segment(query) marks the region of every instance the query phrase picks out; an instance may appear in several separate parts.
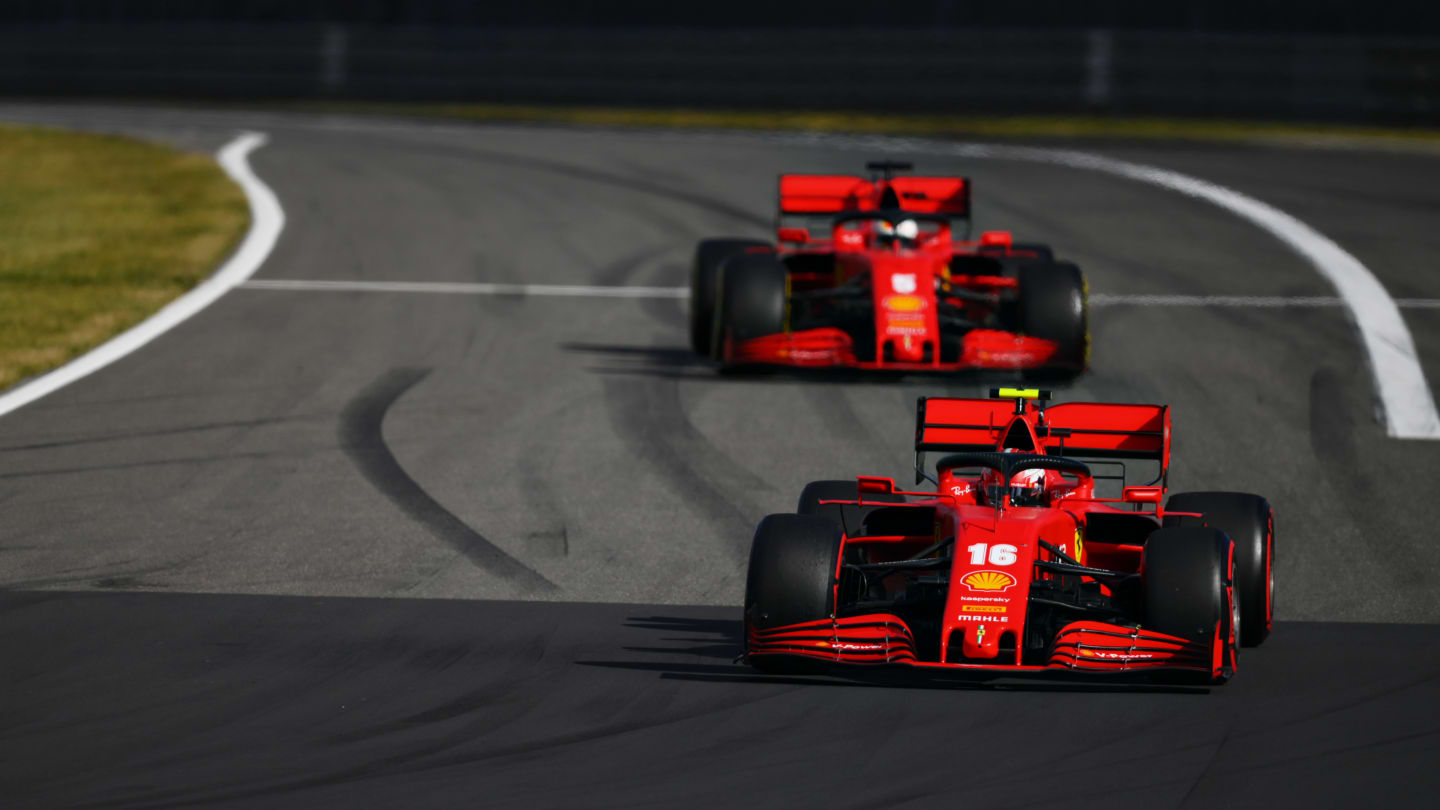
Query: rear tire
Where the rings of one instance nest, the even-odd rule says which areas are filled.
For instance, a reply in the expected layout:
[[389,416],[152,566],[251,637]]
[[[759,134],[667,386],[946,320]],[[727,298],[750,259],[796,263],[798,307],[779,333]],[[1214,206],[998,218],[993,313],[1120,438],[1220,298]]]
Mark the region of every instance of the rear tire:
[[1082,273],[1076,265],[1069,263],[1030,263],[1019,267],[1019,293],[1017,307],[1019,332],[1027,336],[1050,340],[1058,343],[1058,351],[1048,371],[1067,375],[1077,375],[1087,367],[1089,352],[1088,311],[1088,292]]
[[[834,614],[834,580],[841,543],[840,529],[831,521],[820,516],[778,514],[765,517],[757,527],[750,554],[744,605],[744,621],[747,643],[752,629],[764,630],[803,622],[827,619]],[[751,665],[764,672],[809,672],[824,668],[824,662],[796,656],[760,655],[750,659]]]
[[1220,642],[1226,646],[1222,656],[1232,670],[1238,658],[1238,635],[1235,631],[1236,621],[1244,631],[1237,607],[1240,602],[1233,586],[1233,543],[1223,532],[1212,528],[1162,528],[1150,534],[1144,545],[1141,570],[1144,629],[1215,645],[1218,626]]
[[[828,480],[808,483],[799,498],[796,510],[798,514],[821,517],[831,521],[851,537],[859,535],[863,528],[864,517],[878,507],[819,503],[825,500],[859,500],[858,483],[853,480]],[[901,494],[866,494],[865,500],[888,503],[904,503],[905,499]]]
[[710,349],[712,358],[722,361],[726,338],[738,342],[786,331],[787,287],[788,275],[784,264],[771,254],[738,254],[725,261],[719,270],[717,300]]
[[690,305],[689,318],[691,346],[700,355],[709,356],[713,327],[713,315],[716,303],[716,290],[719,268],[724,261],[732,256],[740,254],[751,248],[770,248],[769,244],[757,240],[726,238],[702,240],[697,246],[692,264],[690,280]]
[[[1260,645],[1269,635],[1273,622],[1273,597],[1274,531],[1273,510],[1265,498],[1254,494],[1229,492],[1191,492],[1172,495],[1166,505],[1166,510],[1201,513],[1204,525],[1223,531],[1235,543],[1236,577],[1242,611],[1242,646],[1253,647]],[[1167,526],[1195,518],[1178,517],[1165,519]]]

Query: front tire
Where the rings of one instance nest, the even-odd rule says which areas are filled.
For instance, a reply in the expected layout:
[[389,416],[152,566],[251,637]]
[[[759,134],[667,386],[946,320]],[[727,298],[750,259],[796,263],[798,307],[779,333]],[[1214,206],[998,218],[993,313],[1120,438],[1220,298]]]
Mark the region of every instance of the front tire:
[[1082,372],[1088,364],[1089,348],[1088,313],[1088,292],[1082,273],[1075,264],[1063,263],[1028,263],[1019,267],[1019,293],[1017,308],[1019,331],[1024,335],[1053,341],[1059,345],[1049,371],[1072,375]]
[[[1265,498],[1254,494],[1231,492],[1190,492],[1173,495],[1166,504],[1166,511],[1201,513],[1204,525],[1223,531],[1235,542],[1236,575],[1242,613],[1242,646],[1253,647],[1260,645],[1269,635],[1273,622],[1274,523],[1272,508]],[[1187,519],[1179,516],[1165,520],[1168,525],[1174,525]]]
[[726,340],[735,343],[786,331],[788,273],[784,264],[772,254],[745,254],[733,255],[719,269],[717,300],[710,350],[714,359],[723,361]]
[[830,618],[834,613],[834,585],[841,543],[840,529],[829,519],[812,515],[775,514],[765,517],[757,527],[750,554],[744,605],[744,620],[748,660],[753,667],[768,672],[802,672],[823,668],[823,662],[797,656],[775,655],[750,656],[749,641],[752,630],[762,630]]
[[771,248],[769,244],[757,240],[728,238],[703,240],[697,245],[692,264],[690,282],[690,300],[689,321],[691,345],[695,352],[709,357],[713,326],[713,316],[716,304],[716,292],[719,270],[724,261],[735,255],[741,254],[752,248]]
[[[1194,641],[1207,643],[1219,655],[1218,669],[1232,672],[1238,659],[1238,641],[1244,626],[1238,607],[1243,604],[1234,588],[1234,544],[1223,532],[1212,528],[1162,528],[1150,534],[1144,545],[1141,570],[1143,628]],[[1214,680],[1223,681],[1226,675],[1220,674]]]

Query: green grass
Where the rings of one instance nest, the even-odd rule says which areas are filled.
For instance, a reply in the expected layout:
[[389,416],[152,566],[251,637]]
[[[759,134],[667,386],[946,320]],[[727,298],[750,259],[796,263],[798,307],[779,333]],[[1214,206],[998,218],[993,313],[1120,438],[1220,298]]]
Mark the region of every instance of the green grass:
[[877,134],[1011,138],[1131,138],[1223,141],[1306,140],[1318,143],[1384,145],[1414,145],[1440,147],[1440,130],[1313,123],[1143,117],[1076,116],[990,116],[887,114],[837,111],[728,110],[452,103],[299,102],[288,107],[310,111],[371,114],[481,121],[533,122],[606,127],[649,127],[808,131]]
[[0,389],[64,363],[140,321],[208,275],[236,245],[249,223],[248,202],[210,156],[188,153],[127,138],[38,128],[0,126]]

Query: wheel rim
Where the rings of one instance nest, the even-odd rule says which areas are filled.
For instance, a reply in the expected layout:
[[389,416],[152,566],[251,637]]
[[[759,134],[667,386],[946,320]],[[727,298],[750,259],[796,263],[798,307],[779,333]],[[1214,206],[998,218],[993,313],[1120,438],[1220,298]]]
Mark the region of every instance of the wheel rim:
[[1230,593],[1232,629],[1230,642],[1231,663],[1232,667],[1238,666],[1238,651],[1240,644],[1242,628],[1242,621],[1240,605],[1233,584]]
[[1266,572],[1267,576],[1266,591],[1266,627],[1267,631],[1273,626],[1273,601],[1274,579],[1273,571],[1274,561],[1273,541],[1274,537],[1273,522],[1273,515],[1267,519],[1266,553]]

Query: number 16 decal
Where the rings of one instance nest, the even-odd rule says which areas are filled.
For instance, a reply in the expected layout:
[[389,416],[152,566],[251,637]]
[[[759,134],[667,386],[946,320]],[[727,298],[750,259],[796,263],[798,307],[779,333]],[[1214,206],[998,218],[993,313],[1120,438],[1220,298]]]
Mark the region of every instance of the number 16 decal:
[[1017,547],[1010,544],[999,544],[991,545],[984,543],[978,543],[966,547],[966,551],[970,552],[970,564],[975,565],[986,564],[988,548],[988,561],[990,565],[999,566],[1007,566],[1013,564],[1017,558]]

